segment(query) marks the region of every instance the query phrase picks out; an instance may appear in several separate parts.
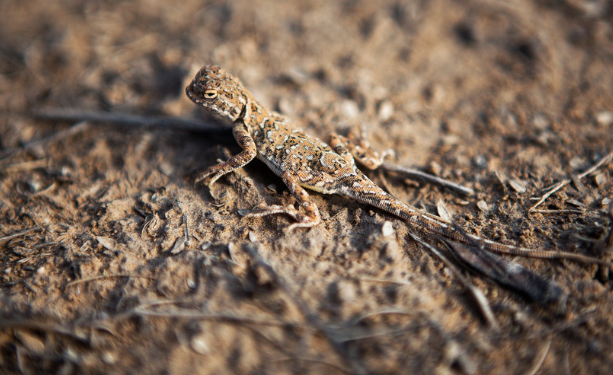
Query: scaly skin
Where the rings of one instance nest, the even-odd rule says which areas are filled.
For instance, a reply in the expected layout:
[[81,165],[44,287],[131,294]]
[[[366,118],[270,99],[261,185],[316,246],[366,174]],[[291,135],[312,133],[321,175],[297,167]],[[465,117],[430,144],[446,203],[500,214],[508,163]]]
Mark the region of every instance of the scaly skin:
[[424,215],[414,208],[397,199],[377,186],[357,168],[354,158],[370,169],[375,169],[382,164],[378,155],[369,149],[367,144],[335,134],[330,135],[330,145],[297,129],[292,128],[287,118],[262,106],[243,86],[240,81],[216,66],[210,65],[202,68],[186,90],[187,97],[213,114],[232,123],[234,136],[243,151],[226,161],[210,168],[196,180],[200,181],[207,178],[209,187],[220,177],[247,164],[256,157],[261,160],[276,174],[280,176],[300,205],[301,211],[293,206],[266,206],[253,211],[247,216],[264,216],[274,214],[285,214],[291,216],[296,222],[289,226],[290,230],[299,227],[307,228],[319,224],[321,219],[318,208],[311,200],[305,188],[326,194],[339,194],[378,208],[405,220],[409,223],[458,242],[477,246],[492,251],[506,254],[542,258],[563,258],[588,263],[610,264],[608,262],[574,253],[545,250],[534,250],[502,244],[469,234],[434,218]]

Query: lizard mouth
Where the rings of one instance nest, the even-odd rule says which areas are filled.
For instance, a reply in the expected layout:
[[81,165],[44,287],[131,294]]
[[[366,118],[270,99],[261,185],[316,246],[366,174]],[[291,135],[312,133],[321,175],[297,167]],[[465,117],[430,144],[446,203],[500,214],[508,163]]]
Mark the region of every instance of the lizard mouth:
[[186,95],[194,102],[198,104],[201,104],[202,101],[194,94],[193,89],[194,82],[191,83],[191,84],[186,87]]

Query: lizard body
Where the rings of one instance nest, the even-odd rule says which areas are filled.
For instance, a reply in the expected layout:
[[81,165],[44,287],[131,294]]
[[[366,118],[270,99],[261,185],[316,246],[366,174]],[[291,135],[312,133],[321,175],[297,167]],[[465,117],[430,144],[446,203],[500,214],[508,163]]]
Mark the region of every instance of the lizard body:
[[220,177],[247,164],[256,157],[261,160],[276,174],[280,176],[301,207],[273,205],[259,208],[251,212],[248,216],[264,216],[274,214],[287,214],[296,221],[288,228],[311,227],[320,223],[321,219],[318,208],[311,200],[305,188],[326,194],[339,194],[380,209],[405,220],[411,224],[458,242],[505,254],[543,258],[564,258],[587,263],[609,263],[593,258],[573,253],[549,250],[535,250],[507,245],[475,236],[435,218],[427,216],[381,189],[357,168],[355,158],[369,169],[377,169],[383,163],[376,153],[368,149],[365,144],[337,134],[332,134],[329,145],[293,127],[287,118],[262,106],[243,86],[239,80],[217,66],[211,65],[202,67],[186,90],[187,96],[195,103],[203,107],[209,112],[232,123],[234,136],[243,151],[226,161],[212,167],[199,177],[198,182],[207,178],[209,187]]

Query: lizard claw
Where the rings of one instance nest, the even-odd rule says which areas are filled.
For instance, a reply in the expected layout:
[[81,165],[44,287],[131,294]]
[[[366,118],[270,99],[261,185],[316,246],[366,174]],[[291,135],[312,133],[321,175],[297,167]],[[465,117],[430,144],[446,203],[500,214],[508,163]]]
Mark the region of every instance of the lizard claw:
[[395,150],[391,149],[386,149],[381,153],[380,160],[380,164],[383,164],[387,158],[391,158],[391,160],[395,160],[397,158]]
[[214,173],[210,171],[198,176],[195,180],[195,184],[199,184],[201,183],[205,185],[210,188],[216,181],[218,179],[223,175],[219,173]]
[[284,214],[289,216],[296,221],[296,222],[288,226],[288,231],[290,232],[297,228],[308,228],[317,225],[320,221],[319,216],[312,218],[309,216],[303,214],[294,207],[290,205],[289,206],[271,205],[270,206],[263,205],[251,210],[239,210],[239,215],[246,217],[260,217],[277,214]]
[[272,205],[269,206],[265,205],[260,205],[260,206],[249,211],[244,212],[244,217],[261,217],[276,214],[285,214],[291,216],[294,220],[298,220],[301,215],[299,211],[292,206],[288,206]]
[[309,228],[314,226],[318,224],[320,220],[311,220],[307,218],[309,217],[304,216],[301,220],[296,222],[292,224],[287,227],[287,231],[290,232],[297,228]]

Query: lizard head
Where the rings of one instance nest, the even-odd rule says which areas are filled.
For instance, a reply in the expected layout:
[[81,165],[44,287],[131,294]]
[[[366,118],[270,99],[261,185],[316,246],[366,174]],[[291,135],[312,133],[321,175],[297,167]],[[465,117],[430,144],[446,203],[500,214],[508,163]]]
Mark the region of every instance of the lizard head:
[[239,80],[217,66],[211,65],[207,65],[200,69],[191,84],[187,86],[186,91],[187,96],[195,103],[203,107],[216,116],[229,120],[233,122],[243,117],[248,100],[245,94],[245,90]]

